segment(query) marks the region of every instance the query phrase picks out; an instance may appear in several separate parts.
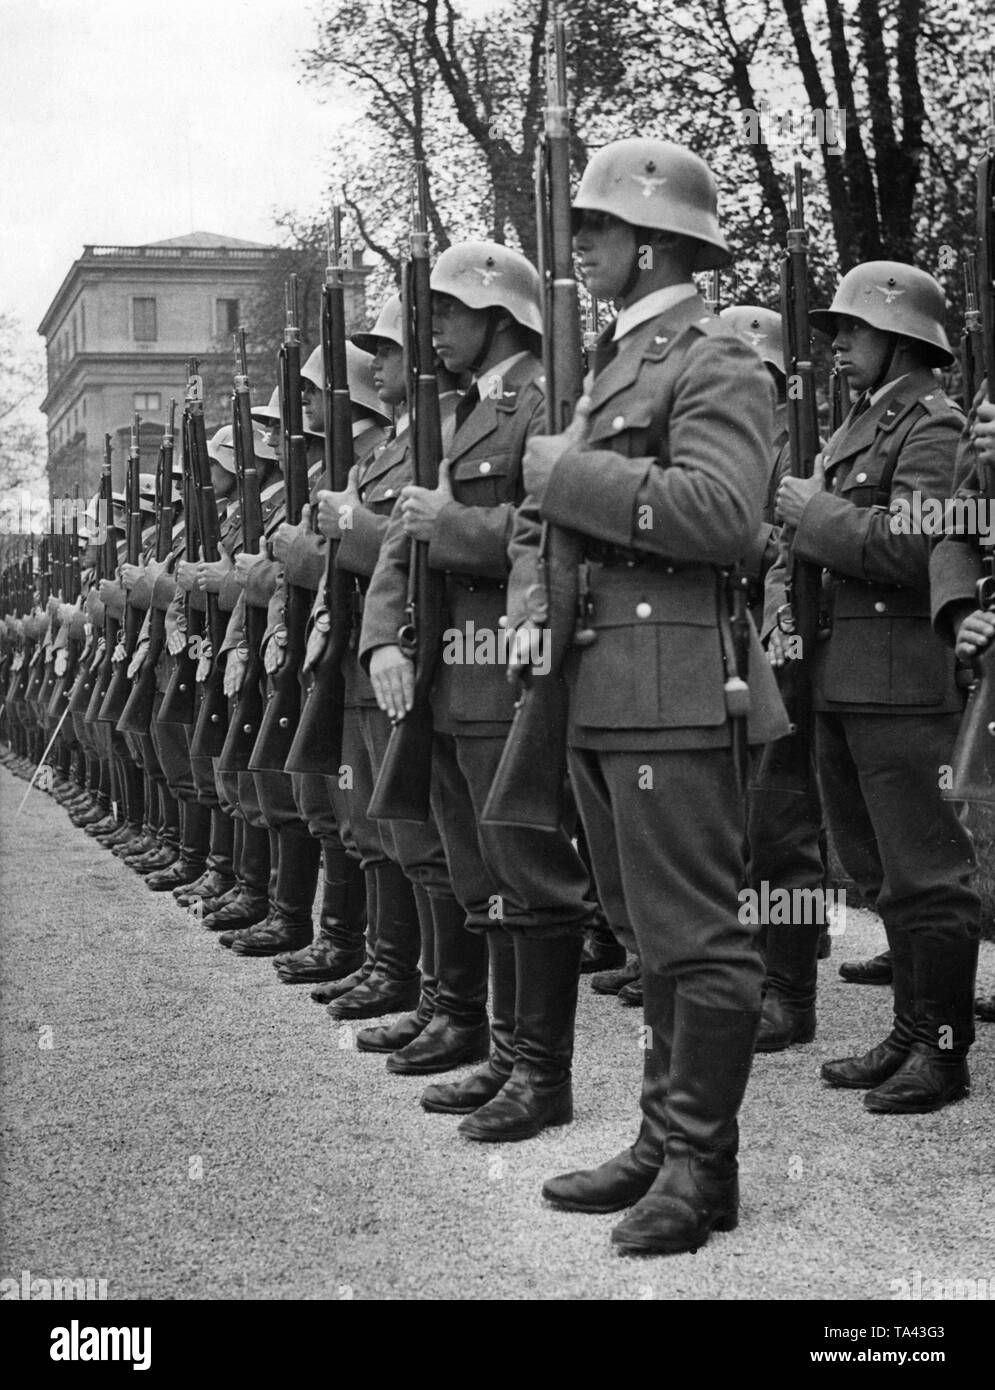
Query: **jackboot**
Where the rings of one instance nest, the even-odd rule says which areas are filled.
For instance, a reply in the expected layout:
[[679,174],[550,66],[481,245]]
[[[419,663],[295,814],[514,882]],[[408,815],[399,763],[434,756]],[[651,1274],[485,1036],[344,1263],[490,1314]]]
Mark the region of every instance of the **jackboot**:
[[815,1038],[818,955],[821,926],[801,924],[768,924],[766,950],[767,984],[755,1050],[764,1053],[779,1052],[793,1045],[809,1043]]
[[641,970],[640,962],[638,957],[634,957],[620,968],[598,972],[592,975],[590,983],[593,991],[605,995],[617,995],[622,988],[632,983],[639,981]]
[[865,1054],[826,1062],[820,1069],[821,1078],[834,1087],[869,1090],[880,1085],[899,1069],[909,1052],[914,1038],[914,972],[913,959],[905,934],[897,935],[889,931],[889,962],[893,971],[894,1001],[893,1027],[889,1035]]
[[460,1123],[458,1133],[478,1142],[517,1142],[537,1136],[545,1127],[567,1124],[573,1119],[571,1072],[580,959],[583,948],[583,931],[552,937],[534,937],[524,932],[515,934],[516,982],[516,1008],[513,1073],[494,1098]]
[[392,1023],[361,1030],[356,1034],[356,1046],[359,1051],[391,1054],[405,1047],[421,1034],[431,1021],[434,1014],[437,992],[435,964],[434,922],[431,897],[423,887],[413,884],[420,929],[420,950],[421,992],[416,1010],[401,1015]]
[[461,1081],[429,1085],[421,1097],[421,1105],[426,1111],[453,1114],[470,1114],[492,1100],[510,1078],[515,1063],[514,1040],[517,990],[514,940],[506,931],[499,929],[488,933],[487,940],[490,961],[491,1009],[490,1036],[490,1056],[484,1064]]
[[995,994],[988,996],[977,996],[974,1002],[974,1006],[975,1016],[982,1021],[987,1022],[995,1022]]
[[278,871],[272,908],[266,920],[239,933],[231,945],[232,954],[246,956],[272,956],[282,951],[298,949],[309,941],[312,935],[312,913],[317,884],[320,856],[320,845],[308,832],[284,828],[279,835]]
[[192,883],[175,889],[173,894],[180,906],[189,906],[195,897],[204,900],[223,896],[235,885],[235,875],[232,860],[234,837],[234,821],[217,807],[209,810],[210,826],[209,850],[203,874]]
[[913,1040],[908,1053],[898,1069],[865,1096],[864,1107],[870,1112],[898,1114],[929,1113],[965,1097],[971,1086],[966,1056],[974,1039],[973,994],[978,955],[977,936],[942,937],[917,931],[903,933],[902,950],[909,949],[913,964]]
[[675,998],[675,1016],[663,1164],[647,1194],[638,1201],[612,1233],[612,1242],[624,1253],[691,1253],[706,1243],[712,1231],[730,1231],[738,1224],[738,1112],[746,1089],[760,1014],[754,1011],[718,1009],[690,999],[678,991]]
[[487,939],[481,934],[469,931],[465,925],[465,911],[454,897],[432,898],[437,986],[435,1010],[431,1021],[414,1040],[388,1057],[386,1069],[394,1074],[421,1075],[443,1072],[465,1064],[484,1060],[488,1055],[489,1035],[486,1010],[488,961]]
[[373,872],[376,882],[376,939],[374,965],[367,978],[347,993],[334,1000],[327,1008],[328,1015],[337,1020],[372,1018],[413,1008],[418,1002],[420,991],[418,964],[421,940],[417,908],[411,883],[399,865],[388,859],[374,865]]
[[644,1004],[646,1025],[651,1029],[651,1045],[645,1048],[641,1098],[642,1120],[635,1144],[593,1169],[573,1171],[549,1180],[543,1185],[542,1194],[555,1208],[593,1214],[602,1214],[622,1210],[632,1205],[649,1191],[663,1162],[666,1133],[666,1114],[674,1030],[675,984],[673,977],[656,974],[645,978]]
[[367,900],[365,875],[358,862],[337,842],[325,841],[322,845],[323,878],[322,903],[317,933],[312,941],[298,952],[277,955],[273,962],[283,983],[293,984],[338,980],[358,968],[364,960]]
[[118,847],[130,844],[135,844],[141,837],[141,825],[128,821],[117,829],[113,834],[97,837],[97,841],[105,848],[113,850]]
[[580,969],[581,975],[621,968],[626,962],[626,949],[617,939],[605,920],[599,916],[592,926],[587,929]]
[[195,800],[182,800],[180,804],[180,818],[182,834],[180,858],[168,868],[152,873],[146,877],[146,884],[153,892],[164,892],[192,883],[202,875],[205,869],[210,840],[210,809]]
[[179,851],[172,847],[163,845],[151,850],[147,854],[132,860],[129,866],[141,875],[146,876],[152,873],[168,868],[179,859]]
[[864,961],[846,961],[841,964],[838,972],[841,978],[850,983],[873,985],[886,985],[892,983],[892,954],[890,950]]
[[275,897],[279,854],[279,838],[277,832],[270,832],[263,828],[251,826],[247,822],[242,825],[241,850],[237,867],[238,878],[235,887],[203,919],[202,925],[209,930],[220,931],[246,929],[264,921],[268,915],[271,899]]

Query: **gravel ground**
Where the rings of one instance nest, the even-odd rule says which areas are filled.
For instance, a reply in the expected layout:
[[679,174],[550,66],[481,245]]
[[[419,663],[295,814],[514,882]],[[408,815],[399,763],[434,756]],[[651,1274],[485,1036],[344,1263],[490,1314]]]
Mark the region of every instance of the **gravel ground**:
[[[36,790],[16,815],[26,784],[0,769],[2,988],[3,1237],[0,1276],[104,1278],[110,1299],[891,1299],[919,1271],[928,1298],[932,1280],[995,1278],[995,1181],[992,1138],[995,1091],[995,1027],[980,1024],[971,1100],[931,1116],[892,1118],[867,1115],[857,1093],[830,1091],[817,1079],[819,1062],[877,1042],[889,1027],[890,991],[843,985],[836,974],[839,959],[875,953],[884,938],[873,914],[851,910],[831,960],[820,964],[820,1033],[813,1045],[757,1060],[742,1113],[742,1224],[693,1256],[625,1260],[608,1244],[614,1216],[588,1218],[548,1210],[538,1195],[544,1177],[616,1153],[634,1135],[640,1058],[637,1014],[581,986],[573,1125],[520,1145],[478,1146],[456,1136],[457,1118],[427,1115],[416,1102],[424,1081],[388,1075],[381,1059],[354,1051],[354,1026],[334,1024],[303,988],[280,985],[269,961],[234,958],[170,899],[150,894],[139,878],[70,824],[60,807]],[[995,945],[984,945],[979,983],[995,989]]]

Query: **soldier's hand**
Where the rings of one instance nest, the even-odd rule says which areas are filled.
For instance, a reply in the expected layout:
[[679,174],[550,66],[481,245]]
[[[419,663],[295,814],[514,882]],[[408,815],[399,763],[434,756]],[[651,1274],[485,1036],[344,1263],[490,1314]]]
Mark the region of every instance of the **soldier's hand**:
[[118,588],[117,582],[109,579],[102,579],[97,586],[97,593],[99,598],[102,602],[106,603],[113,598]]
[[776,496],[776,511],[778,516],[785,524],[795,527],[799,524],[803,511],[812,497],[824,490],[824,466],[823,457],[820,453],[815,460],[813,474],[809,479],[796,478],[789,474],[784,477],[779,485]]
[[955,650],[956,656],[963,661],[973,661],[985,651],[995,637],[995,614],[979,609],[969,615],[961,624],[956,637]]
[[120,570],[122,586],[127,590],[131,590],[141,577],[143,572],[143,566],[123,563]]
[[224,670],[223,683],[224,694],[229,698],[237,696],[241,691],[244,681],[247,662],[239,656],[234,649],[228,652]]
[[151,558],[144,567],[144,574],[148,583],[153,586],[161,575],[168,569],[168,560],[159,561]]
[[318,531],[327,538],[337,540],[342,532],[351,528],[353,512],[362,505],[358,490],[358,465],[354,465],[350,471],[346,490],[339,492],[322,490],[317,493],[318,514]]
[[370,677],[379,707],[396,723],[403,719],[406,713],[411,710],[414,698],[414,666],[412,661],[403,654],[397,645],[387,645],[374,651],[370,664]]
[[186,632],[182,628],[176,627],[167,633],[166,646],[170,655],[177,656],[185,651],[187,644]]
[[567,429],[556,435],[534,435],[528,441],[523,458],[522,469],[525,490],[540,506],[545,495],[554,466],[565,452],[582,444],[586,436],[588,419],[590,412],[590,398],[583,394],[577,402],[572,420]]
[[784,665],[787,659],[785,635],[780,628],[774,627],[769,636],[766,649],[769,662],[774,667],[780,667]]
[[202,561],[198,563],[195,587],[199,592],[219,593],[224,578],[232,569],[233,563],[227,552],[222,551],[221,558],[215,562]]
[[976,416],[971,429],[971,435],[978,457],[989,466],[995,466],[995,404],[983,399],[976,407]]
[[177,563],[174,577],[179,588],[187,593],[195,588],[200,563],[182,560]]
[[271,539],[271,547],[274,557],[281,562],[285,562],[291,545],[300,528],[283,521],[277,529]]
[[256,553],[243,552],[235,557],[234,568],[234,575],[236,582],[243,588],[248,582],[250,572],[253,567],[267,558],[264,551]]
[[406,534],[418,541],[431,542],[438,516],[447,505],[454,500],[450,476],[451,461],[444,457],[440,462],[437,487],[431,490],[410,484],[401,491],[401,510],[403,526]]
[[541,631],[531,620],[527,620],[514,631],[510,640],[509,649],[508,680],[513,683],[525,677],[531,671],[533,654],[536,649],[535,640],[532,634]]

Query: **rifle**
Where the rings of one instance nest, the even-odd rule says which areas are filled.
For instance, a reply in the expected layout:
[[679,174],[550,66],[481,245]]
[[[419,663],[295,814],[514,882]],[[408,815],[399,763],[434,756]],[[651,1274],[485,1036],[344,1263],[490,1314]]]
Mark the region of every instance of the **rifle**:
[[[247,363],[245,328],[240,328],[236,339],[237,359],[233,398],[233,443],[242,527],[242,548],[245,553],[258,554],[262,541],[264,526],[260,494],[260,485],[255,453]],[[219,770],[226,772],[246,771],[262,719],[263,701],[260,685],[263,672],[261,646],[266,624],[266,614],[254,605],[245,604],[245,669],[242,687],[230,713],[227,736],[219,758]]]
[[[70,637],[66,649],[66,663],[62,674],[56,678],[48,705],[48,717],[58,724],[66,709],[79,665],[81,645],[78,639]],[[72,606],[78,602],[80,593],[79,526],[79,483],[74,488],[71,530],[67,543],[69,547],[64,565],[65,581],[64,601]]]
[[[336,566],[338,543],[330,538],[327,551],[321,603],[300,675],[302,702],[299,724],[285,765],[287,771],[332,775],[338,772],[341,757],[345,691],[342,664],[351,637],[353,580]],[[332,224],[325,283],[322,288],[321,331],[324,384],[324,486],[338,492],[345,490],[354,460],[351,399],[349,394],[340,221],[340,208],[332,209]],[[318,655],[311,655],[323,631],[324,639]]]
[[[953,754],[951,787],[942,791],[943,799],[995,805],[995,646],[990,645],[978,659]],[[981,353],[988,401],[995,403],[995,223],[995,99],[989,73],[989,121],[987,149],[976,168],[977,214],[976,271]],[[980,531],[983,576],[976,586],[978,608],[995,612],[995,536],[990,526]],[[990,518],[995,500],[995,489],[990,469],[978,459],[979,490]]]
[[[112,678],[98,716],[100,722],[118,723],[130,693],[128,670],[142,624],[142,612],[133,606],[129,596],[125,606],[121,657],[115,664]],[[141,558],[140,440],[141,416],[135,412],[132,425],[126,480],[126,563],[136,567]]]
[[[114,523],[112,481],[112,440],[109,432],[105,437],[105,452],[101,480],[101,495],[98,504],[98,517],[101,503],[106,506],[106,535],[102,548],[100,577],[106,579],[113,577],[117,567],[118,555]],[[99,659],[99,666],[92,684],[92,691],[84,718],[86,723],[99,722],[99,713],[110,682],[112,657],[116,645],[118,632],[118,620],[110,613],[105,605],[103,640],[104,647]]]
[[[550,831],[560,829],[567,806],[567,761],[568,690],[561,671],[569,645],[590,646],[595,634],[578,623],[578,578],[582,546],[578,534],[543,522],[537,559],[537,581],[530,592],[529,618],[551,647],[548,673],[523,671],[521,691],[507,740],[481,818],[484,823],[515,825]],[[567,428],[582,388],[582,352],[577,289],[573,268],[570,192],[569,119],[565,49],[565,22],[557,17],[552,25],[552,43],[547,49],[547,101],[544,132],[537,151],[535,176],[540,277],[543,293],[546,428],[551,435]]]
[[[444,597],[444,577],[428,565],[428,543],[410,539],[406,617],[398,632],[398,648],[414,662],[414,696],[411,710],[393,727],[367,813],[370,818],[425,821],[429,818],[433,721],[430,696],[442,644]],[[415,192],[410,239],[410,259],[406,262],[402,294],[404,348],[411,419],[412,471],[414,484],[431,490],[437,487],[442,444],[438,381],[432,340],[430,274],[427,213],[428,189],[425,162],[414,162]]]
[[[283,646],[282,664],[269,675],[269,688],[259,731],[249,763],[251,771],[284,771],[300,716],[301,692],[299,673],[305,654],[305,632],[312,599],[307,589],[289,583],[284,576],[284,607],[282,631],[270,638]],[[283,433],[286,521],[293,526],[298,524],[309,494],[306,448],[303,429],[300,370],[301,348],[297,306],[297,276],[291,274],[287,291],[286,326],[278,360],[281,419]]]
[[[174,659],[175,663],[158,712],[158,722],[194,725],[196,708],[196,669],[198,658],[193,655],[194,648],[199,651],[204,638],[205,611],[193,605],[192,594],[188,592],[184,601],[186,636],[184,648]],[[189,412],[185,402],[182,425],[183,459],[182,504],[184,527],[184,558],[190,562],[197,557],[198,523],[194,459],[196,446],[192,436]],[[192,379],[196,377],[198,363],[193,359],[188,366],[188,401]]]
[[[790,555],[785,601],[778,613],[778,626],[799,653],[780,669],[778,682],[790,721],[790,734],[766,746],[756,781],[761,788],[803,795],[811,795],[811,742],[813,726],[812,671],[816,646],[822,575],[817,567],[796,560]],[[809,319],[807,252],[808,240],[805,222],[801,164],[794,164],[794,196],[786,248],[781,267],[781,312],[784,329],[785,358],[788,380],[801,383],[800,395],[788,391],[787,410],[791,475],[800,478],[811,478],[820,445]]]
[[[157,688],[156,669],[165,644],[165,611],[150,604],[148,649],[116,726],[119,733],[149,734]],[[154,556],[157,562],[163,563],[171,553],[174,510],[172,485],[176,401],[171,399],[157,462],[156,491],[157,530]]]
[[840,368],[840,353],[834,355],[834,364],[830,374],[830,418],[829,427],[830,437],[840,427],[848,415],[851,407],[851,399],[847,375]]
[[984,359],[983,331],[978,303],[977,270],[977,246],[973,251],[966,253],[963,270],[965,298],[965,311],[961,342],[961,362],[963,393],[963,407],[966,414],[971,411],[975,395],[980,385],[979,369]]
[[[191,756],[215,757],[220,755],[226,737],[228,724],[228,702],[224,690],[223,671],[219,657],[228,622],[220,608],[218,593],[207,592],[205,629],[210,641],[210,667],[201,685],[201,694],[190,745]],[[190,439],[193,450],[192,461],[196,490],[197,517],[202,560],[214,564],[220,559],[220,524],[217,500],[211,478],[211,461],[207,446],[201,378],[194,373],[188,386],[187,411],[190,422]]]

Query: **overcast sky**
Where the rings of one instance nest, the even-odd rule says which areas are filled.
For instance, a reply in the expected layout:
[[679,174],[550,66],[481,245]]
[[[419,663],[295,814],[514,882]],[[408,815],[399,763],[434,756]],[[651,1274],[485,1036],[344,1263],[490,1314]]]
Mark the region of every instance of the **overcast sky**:
[[330,173],[323,152],[329,132],[351,112],[345,96],[323,104],[314,86],[301,84],[299,54],[314,41],[318,5],[301,0],[0,0],[0,21],[5,57],[0,93],[0,305],[34,330],[83,243],[141,244],[201,229],[262,241],[274,240],[273,209],[316,207]]

